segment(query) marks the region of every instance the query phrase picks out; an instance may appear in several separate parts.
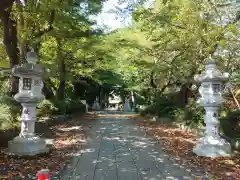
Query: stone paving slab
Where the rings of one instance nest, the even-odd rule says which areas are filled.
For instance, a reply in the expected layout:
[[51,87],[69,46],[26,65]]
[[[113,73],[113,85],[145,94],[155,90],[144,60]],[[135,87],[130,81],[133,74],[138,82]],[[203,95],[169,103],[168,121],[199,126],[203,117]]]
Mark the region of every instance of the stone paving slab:
[[164,152],[154,138],[146,136],[132,121],[122,117],[110,117],[106,118],[102,117],[96,120],[91,126],[91,131],[89,135],[87,143],[82,146],[81,150],[73,156],[71,163],[68,166],[63,173],[61,180],[166,180],[181,180],[188,179],[195,180],[194,172],[186,171],[191,169],[174,162],[171,157]]

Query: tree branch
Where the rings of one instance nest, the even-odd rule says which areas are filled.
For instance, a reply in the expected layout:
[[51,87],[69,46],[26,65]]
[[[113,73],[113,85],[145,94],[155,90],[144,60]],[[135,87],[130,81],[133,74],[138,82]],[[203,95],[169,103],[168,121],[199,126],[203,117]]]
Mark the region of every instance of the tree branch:
[[9,43],[9,22],[10,12],[8,11],[4,11],[2,16],[1,18],[3,26],[3,42],[5,45]]
[[52,10],[49,18],[49,26],[45,29],[41,31],[40,31],[33,36],[37,37],[35,38],[40,37],[49,32],[52,30],[53,30],[53,24],[55,19],[56,13],[56,11],[54,10]]
[[227,29],[230,25],[233,25],[237,23],[240,19],[240,13],[238,13],[235,19],[231,22],[230,22],[226,25],[224,27],[221,33],[217,36],[216,41],[216,42],[213,46],[210,52],[208,53],[212,55],[213,55],[213,54],[216,50],[218,46],[220,41],[223,39]]

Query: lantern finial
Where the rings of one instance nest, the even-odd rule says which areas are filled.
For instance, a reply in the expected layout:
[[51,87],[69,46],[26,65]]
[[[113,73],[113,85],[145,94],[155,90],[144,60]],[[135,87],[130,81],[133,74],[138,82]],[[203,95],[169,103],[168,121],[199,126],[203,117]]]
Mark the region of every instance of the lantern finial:
[[216,64],[214,59],[213,58],[211,54],[210,54],[208,58],[206,60],[206,65],[215,65]]
[[38,62],[36,51],[35,53],[34,48],[31,47],[30,52],[27,53],[27,62],[29,63],[36,64],[37,60]]

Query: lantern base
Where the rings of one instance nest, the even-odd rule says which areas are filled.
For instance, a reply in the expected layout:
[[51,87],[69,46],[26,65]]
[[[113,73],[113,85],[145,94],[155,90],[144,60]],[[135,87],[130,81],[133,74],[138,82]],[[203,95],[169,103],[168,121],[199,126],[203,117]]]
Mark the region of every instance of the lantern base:
[[46,147],[46,143],[44,139],[42,139],[37,136],[24,138],[25,137],[18,137],[20,136],[16,137],[12,140],[8,142],[8,146],[9,154],[13,155],[22,156],[35,156],[33,155],[48,153],[50,148]]
[[209,157],[213,158],[218,157],[226,157],[231,156],[231,145],[226,140],[219,137],[206,136],[206,137],[201,138],[193,150],[193,152],[199,156]]
[[93,107],[92,105],[92,109],[96,110],[100,110],[100,106],[98,102],[94,102]]

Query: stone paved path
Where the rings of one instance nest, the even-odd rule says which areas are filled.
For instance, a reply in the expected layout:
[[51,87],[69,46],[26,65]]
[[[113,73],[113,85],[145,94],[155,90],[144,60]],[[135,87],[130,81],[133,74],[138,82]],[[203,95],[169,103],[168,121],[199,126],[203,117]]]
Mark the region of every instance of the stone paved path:
[[190,179],[197,179],[193,174],[187,171],[187,168],[175,163],[167,154],[162,151],[161,147],[153,138],[145,136],[145,134],[139,130],[137,126],[134,122],[123,117],[100,117],[91,124],[92,128],[87,142],[78,153],[73,157],[71,162],[63,173],[62,180],[146,180],[158,180],[173,179],[177,180]]

